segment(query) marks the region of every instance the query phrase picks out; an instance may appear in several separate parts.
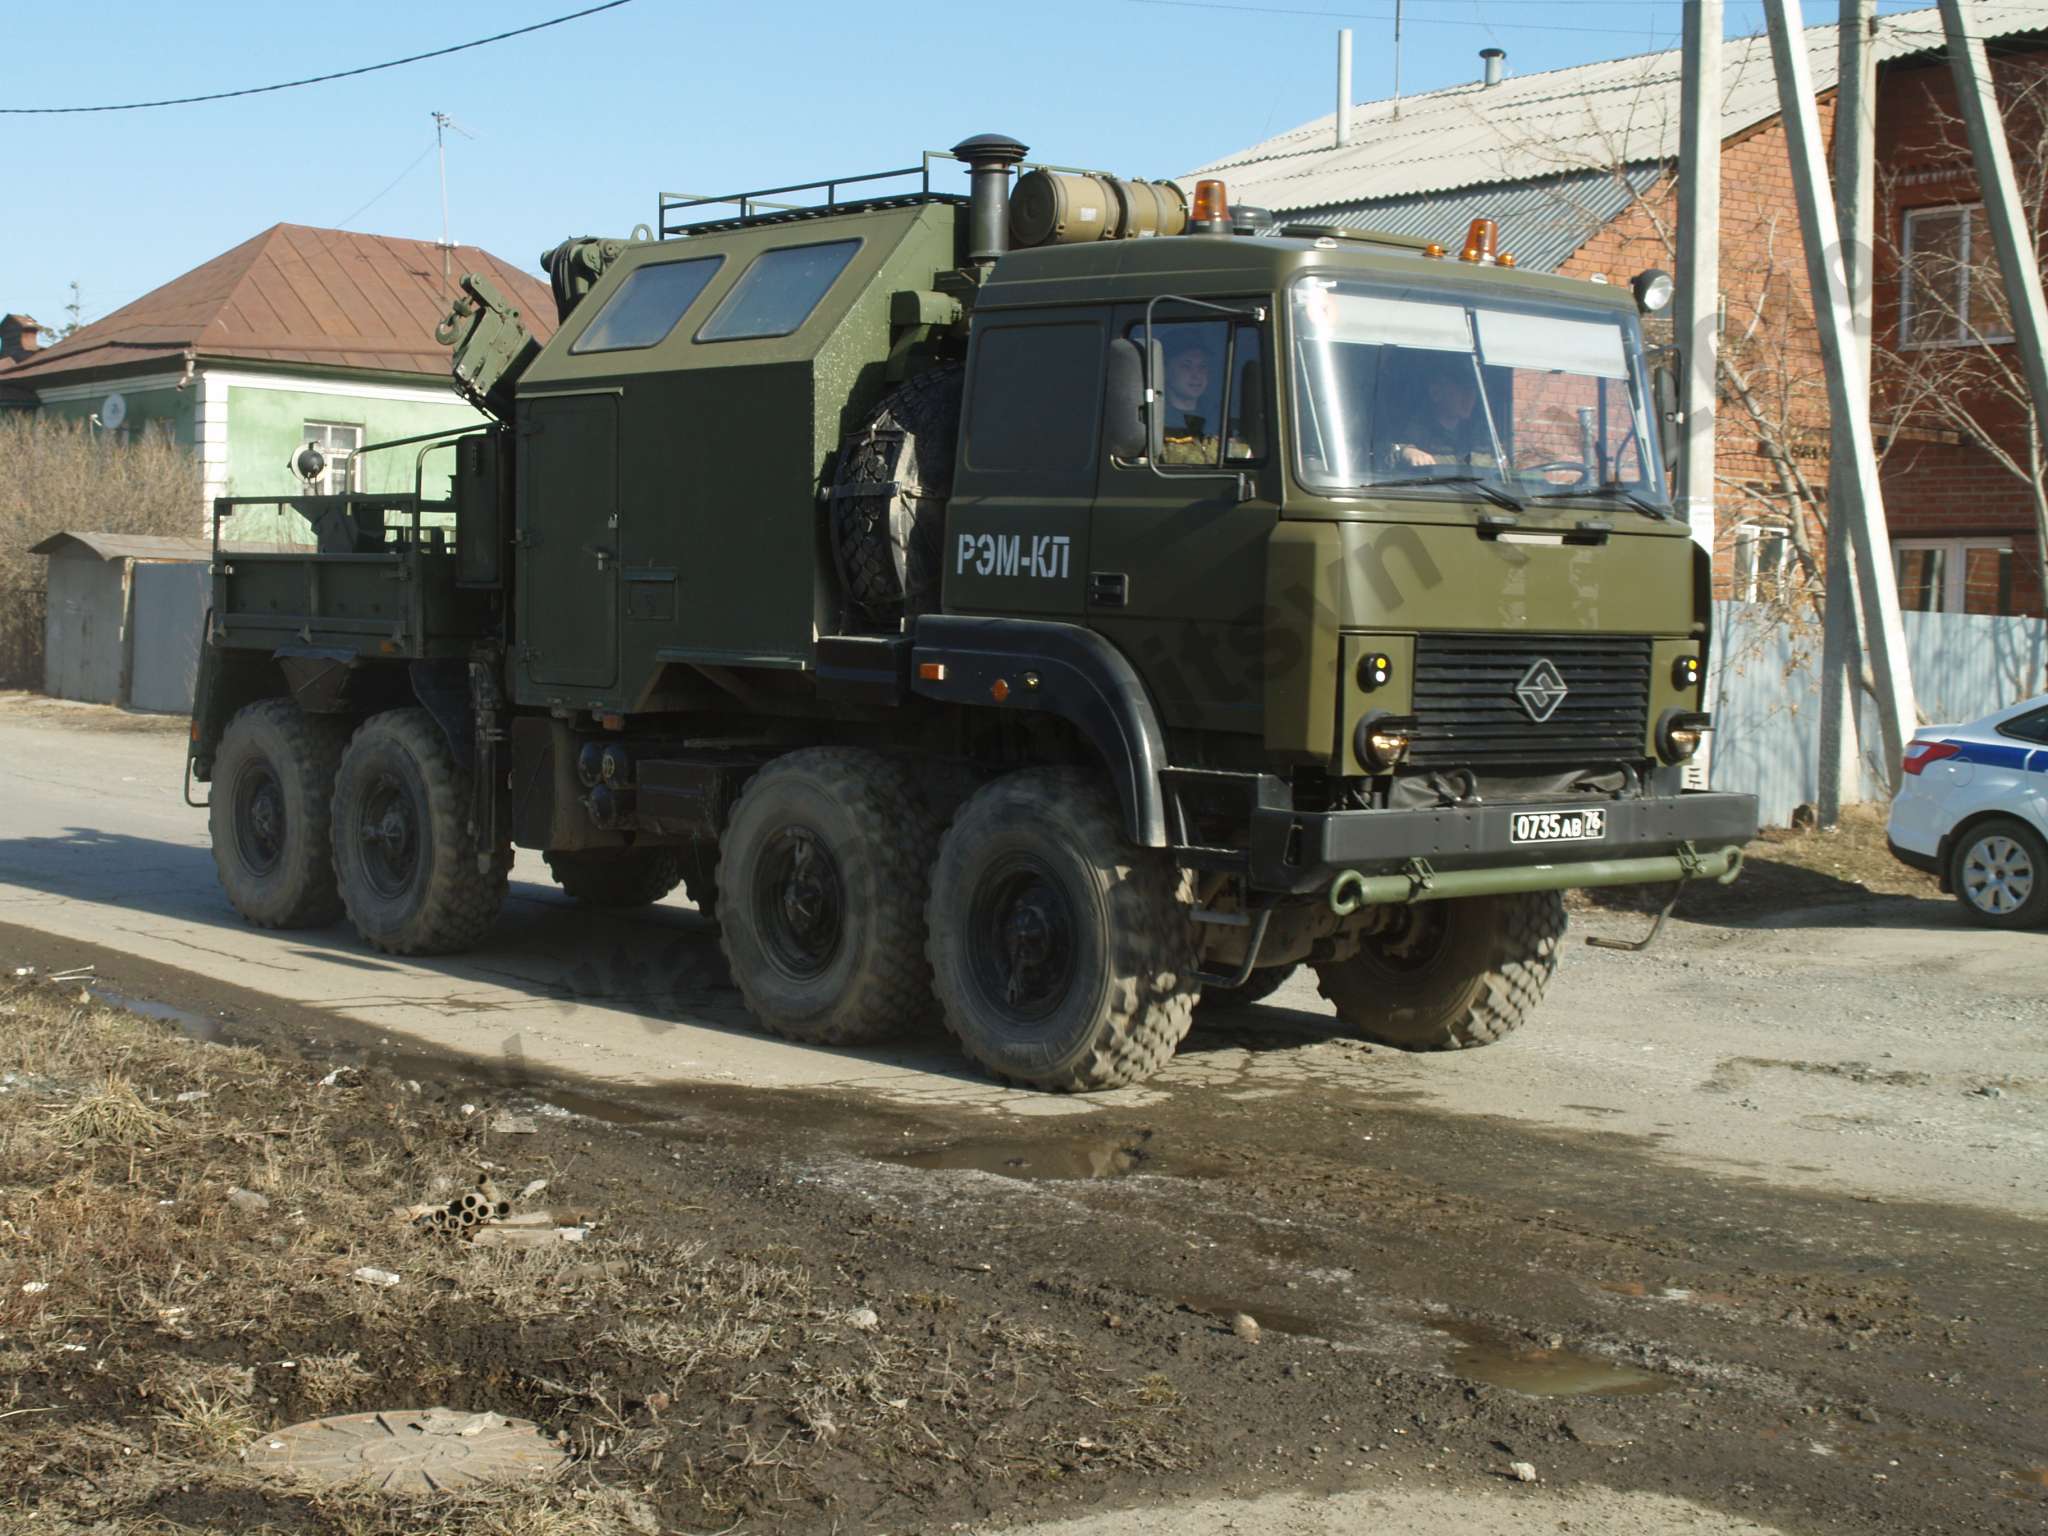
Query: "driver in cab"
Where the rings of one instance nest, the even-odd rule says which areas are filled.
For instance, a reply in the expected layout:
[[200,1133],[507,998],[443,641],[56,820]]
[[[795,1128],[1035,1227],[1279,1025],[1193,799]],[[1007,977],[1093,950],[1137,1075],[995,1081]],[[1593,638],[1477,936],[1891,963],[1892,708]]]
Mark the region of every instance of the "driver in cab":
[[1219,442],[1219,391],[1216,380],[1218,372],[1208,346],[1199,335],[1183,333],[1165,340],[1164,394],[1161,463],[1198,464],[1216,462]]
[[1495,467],[1496,459],[1472,359],[1468,356],[1405,352],[1396,354],[1402,362],[1380,386],[1380,398],[1390,404],[1381,419],[1392,423],[1381,460],[1395,470],[1443,465]]

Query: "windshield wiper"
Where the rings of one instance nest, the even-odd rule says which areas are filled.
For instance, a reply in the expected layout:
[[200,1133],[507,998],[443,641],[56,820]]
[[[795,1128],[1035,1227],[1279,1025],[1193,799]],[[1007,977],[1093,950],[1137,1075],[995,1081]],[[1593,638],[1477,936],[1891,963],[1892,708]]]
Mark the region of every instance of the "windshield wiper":
[[1517,512],[1525,511],[1526,503],[1484,477],[1476,474],[1457,474],[1445,476],[1421,476],[1392,480],[1379,480],[1370,483],[1366,488],[1371,489],[1425,485],[1470,485],[1496,504]]
[[1540,493],[1528,499],[1535,501],[1541,501],[1581,497],[1612,497],[1620,500],[1632,509],[1659,521],[1678,521],[1675,515],[1656,505],[1618,482],[1609,480],[1590,487],[1572,488]]

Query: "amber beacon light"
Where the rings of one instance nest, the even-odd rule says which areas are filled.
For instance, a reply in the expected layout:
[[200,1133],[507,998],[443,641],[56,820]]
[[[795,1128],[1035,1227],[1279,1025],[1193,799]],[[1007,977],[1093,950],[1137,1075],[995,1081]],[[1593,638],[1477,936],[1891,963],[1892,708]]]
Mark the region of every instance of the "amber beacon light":
[[1191,210],[1190,223],[1196,226],[1227,224],[1229,213],[1226,187],[1224,181],[1213,179],[1197,181]]

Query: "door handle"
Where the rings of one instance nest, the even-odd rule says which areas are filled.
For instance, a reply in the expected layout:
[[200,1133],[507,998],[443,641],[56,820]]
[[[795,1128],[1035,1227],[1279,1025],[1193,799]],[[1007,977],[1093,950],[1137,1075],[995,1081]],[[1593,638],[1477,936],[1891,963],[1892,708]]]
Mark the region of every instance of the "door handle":
[[597,546],[584,546],[585,552],[592,555],[595,559],[597,570],[601,572],[605,571],[613,553],[610,549]]

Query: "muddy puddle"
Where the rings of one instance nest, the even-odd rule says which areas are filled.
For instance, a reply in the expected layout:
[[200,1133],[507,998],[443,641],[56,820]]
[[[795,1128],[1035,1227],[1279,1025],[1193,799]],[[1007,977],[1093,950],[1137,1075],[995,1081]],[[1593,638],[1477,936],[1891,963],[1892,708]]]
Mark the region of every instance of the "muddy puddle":
[[1459,1377],[1532,1396],[1567,1397],[1602,1395],[1638,1395],[1671,1390],[1678,1384],[1668,1377],[1567,1348],[1549,1348],[1509,1339],[1483,1324],[1432,1319],[1427,1325],[1457,1341],[1448,1367]]
[[225,1035],[225,1025],[221,1020],[152,1000],[130,996],[105,986],[89,985],[85,989],[100,1003],[138,1016],[173,1025],[186,1037],[205,1044],[219,1043]]
[[1079,1181],[1111,1179],[1142,1171],[1163,1172],[1146,1147],[1149,1136],[1071,1136],[973,1139],[885,1154],[881,1160],[912,1168],[939,1171],[973,1171],[1026,1181]]

